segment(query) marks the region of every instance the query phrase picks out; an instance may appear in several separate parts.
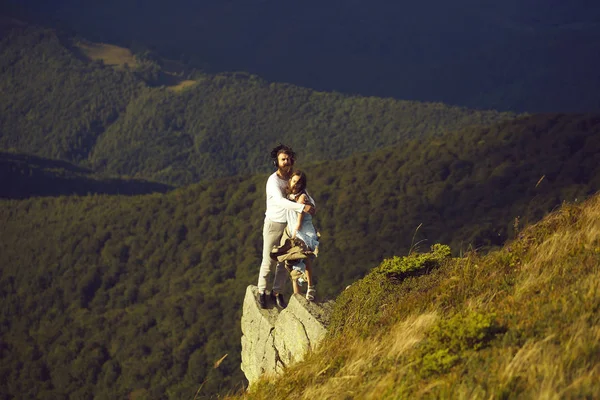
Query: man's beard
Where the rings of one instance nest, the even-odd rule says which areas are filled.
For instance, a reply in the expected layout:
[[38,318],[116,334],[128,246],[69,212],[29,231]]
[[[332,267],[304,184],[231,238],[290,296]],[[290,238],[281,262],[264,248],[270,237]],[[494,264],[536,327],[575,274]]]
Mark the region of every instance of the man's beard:
[[292,171],[293,166],[291,165],[287,165],[289,166],[280,166],[279,168],[281,175],[287,178],[288,178]]

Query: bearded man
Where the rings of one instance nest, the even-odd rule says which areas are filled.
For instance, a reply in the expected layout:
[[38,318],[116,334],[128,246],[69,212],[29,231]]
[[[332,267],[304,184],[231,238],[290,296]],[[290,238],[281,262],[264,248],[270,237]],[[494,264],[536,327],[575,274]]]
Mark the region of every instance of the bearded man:
[[273,260],[269,255],[274,245],[279,245],[281,238],[286,227],[286,210],[292,210],[299,213],[304,212],[315,214],[315,209],[311,205],[293,202],[286,199],[285,194],[289,179],[292,173],[295,160],[295,154],[291,147],[280,144],[272,150],[271,155],[274,165],[277,169],[268,179],[266,185],[266,209],[263,230],[263,248],[262,261],[258,278],[259,304],[262,308],[267,308],[267,278],[274,266],[275,270],[271,294],[272,300],[281,308],[285,308],[287,305],[282,294],[283,289],[288,273],[284,265]]

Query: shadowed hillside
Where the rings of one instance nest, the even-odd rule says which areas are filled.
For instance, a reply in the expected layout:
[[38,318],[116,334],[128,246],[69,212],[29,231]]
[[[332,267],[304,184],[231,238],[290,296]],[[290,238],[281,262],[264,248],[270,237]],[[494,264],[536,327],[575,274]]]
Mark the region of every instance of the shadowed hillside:
[[[408,253],[411,247],[426,248],[436,242],[448,243],[456,254],[474,249],[485,250],[500,245],[513,236],[517,227],[536,221],[563,201],[578,201],[600,189],[600,119],[598,115],[549,114],[533,116],[498,124],[488,128],[468,128],[445,136],[443,140],[412,141],[403,146],[390,147],[377,152],[353,156],[336,164],[325,164],[308,168],[309,185],[320,209],[317,223],[322,232],[324,253],[318,262],[325,266],[319,277],[349,284],[359,277],[366,266],[372,267],[383,256]],[[343,265],[345,268],[328,268],[327,265]]]
[[[256,283],[261,249],[261,229],[264,216],[266,174],[203,182],[163,194],[136,196],[78,196],[0,201],[0,291],[3,299],[0,317],[1,379],[7,383],[1,395],[43,399],[71,397],[109,399],[138,395],[150,398],[191,398],[203,381],[202,394],[223,393],[244,383],[239,367],[241,302],[247,285]],[[309,189],[317,203],[316,226],[321,230],[322,248],[315,267],[319,299],[332,298],[386,258],[405,255],[439,242],[451,244],[454,255],[473,249],[482,254],[518,233],[526,223],[536,221],[566,200],[575,201],[599,190],[598,133],[600,118],[596,115],[537,115],[484,128],[462,130],[446,135],[446,141],[415,141],[333,162],[306,165]],[[228,353],[217,370],[211,366]]]
[[164,184],[132,179],[131,180],[101,177],[97,176],[87,169],[79,167],[64,161],[45,159],[39,157],[19,154],[0,152],[0,197],[5,198],[21,199],[34,196],[86,195],[93,194],[111,194],[136,195],[157,192],[163,193],[173,188]]

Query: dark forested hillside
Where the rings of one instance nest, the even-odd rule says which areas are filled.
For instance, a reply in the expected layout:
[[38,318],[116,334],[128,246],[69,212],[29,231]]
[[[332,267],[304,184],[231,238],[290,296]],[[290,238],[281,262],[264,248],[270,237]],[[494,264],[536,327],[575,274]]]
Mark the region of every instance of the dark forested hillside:
[[45,157],[80,162],[86,160],[93,149],[99,136],[118,118],[129,102],[142,88],[142,81],[132,74],[79,59],[69,47],[67,38],[59,38],[54,31],[30,27],[21,27],[8,33],[0,42],[0,135],[1,149],[12,149],[20,152],[34,154]]
[[[258,187],[265,177],[233,179],[209,185],[197,185],[169,193],[130,197],[96,195],[0,201],[0,251],[2,307],[0,321],[2,357],[0,371],[2,395],[32,398],[66,398],[70,397],[108,399],[125,398],[137,391],[146,392],[145,398],[188,398],[208,379],[202,393],[212,393],[241,383],[242,375],[239,369],[239,312],[245,286],[254,279],[260,238],[258,234],[263,203]],[[228,352],[228,357],[217,371],[211,364]]]
[[[470,125],[489,125],[498,121],[514,118],[515,114],[492,111],[476,111],[434,103],[425,103],[325,93],[286,84],[273,84],[244,73],[221,75],[196,74],[196,84],[179,93],[158,85],[138,67],[116,69],[99,61],[89,62],[73,43],[73,38],[58,36],[54,31],[21,27],[4,37],[0,46],[0,149],[71,161],[96,171],[181,185],[217,177],[266,171],[268,150],[280,141],[291,144],[307,162],[345,158],[352,153],[369,151],[402,142],[407,139],[435,136]],[[156,75],[160,77],[160,66],[154,63]]]
[[203,179],[264,170],[269,165],[268,152],[279,141],[292,145],[304,162],[344,158],[353,153],[370,151],[412,138],[436,136],[473,124],[484,125],[515,116],[507,113],[481,112],[450,107],[440,104],[410,102],[388,99],[353,97],[318,92],[289,85],[272,84],[244,75],[206,77],[181,94],[149,89],[132,101],[125,112],[99,140],[90,160],[91,167],[112,173],[142,176],[159,181],[186,184]]
[[28,155],[0,152],[0,198],[7,198],[20,199],[37,196],[83,195],[96,194],[116,194],[131,195],[158,192],[163,193],[174,187],[164,184],[132,179],[122,179],[97,176],[87,169],[76,166],[67,162],[47,159]]
[[[413,141],[407,145],[391,147],[375,153],[353,156],[329,167],[321,166],[309,170],[316,199],[320,200],[319,223],[323,230],[325,249],[331,237],[336,251],[324,253],[322,265],[339,264],[345,267],[341,269],[324,268],[320,276],[331,276],[332,281],[350,283],[360,274],[361,266],[371,262],[371,254],[386,255],[407,253],[413,244],[417,249],[439,242],[450,244],[455,254],[473,250],[482,251],[501,244],[522,226],[538,219],[563,201],[576,201],[600,189],[600,116],[596,114],[586,115],[550,114],[533,116],[498,124],[489,128],[465,129],[447,136],[443,140]],[[353,265],[357,268],[356,274],[352,273]]]
[[270,81],[291,83],[320,90],[411,100],[442,102],[473,108],[507,110],[519,112],[578,112],[599,110],[600,100],[597,95],[600,85],[600,7],[597,2],[585,0],[539,2],[535,0],[478,1],[468,0],[447,1],[431,0],[420,2],[375,0],[282,2],[278,1],[147,0],[142,5],[136,0],[109,0],[91,3],[74,0],[5,0],[7,10],[18,4],[22,14],[39,16],[40,20],[70,29],[94,40],[118,44],[126,47],[149,48],[169,58],[187,61],[212,73],[227,71],[247,71]]
[[[127,197],[98,195],[0,201],[0,292],[3,298],[0,318],[2,395],[29,398],[125,398],[130,395],[151,398],[192,398],[202,384],[202,395],[219,393],[243,382],[239,364],[241,303],[245,287],[256,282],[260,253],[266,175],[255,175],[201,183],[162,194]],[[315,221],[322,234],[322,247],[316,266],[319,297],[331,297],[384,259],[439,242],[451,244],[454,253],[474,249],[481,252],[501,243],[523,224],[536,220],[565,200],[576,201],[600,189],[600,115],[550,114],[521,118],[485,128],[470,128],[446,134],[443,139],[417,140],[336,161],[306,165],[309,188],[319,207]],[[218,369],[212,364],[228,353]]]

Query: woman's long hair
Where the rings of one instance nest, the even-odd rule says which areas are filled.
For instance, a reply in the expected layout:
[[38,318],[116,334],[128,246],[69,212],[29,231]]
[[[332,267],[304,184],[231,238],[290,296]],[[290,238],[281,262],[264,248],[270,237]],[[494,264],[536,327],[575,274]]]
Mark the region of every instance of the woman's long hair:
[[[293,172],[288,181],[287,192],[288,195],[293,194],[297,195],[302,193],[306,190],[307,184],[307,179],[306,175],[303,171],[297,170]],[[299,177],[293,192],[290,185],[291,179],[295,176],[299,176]]]

